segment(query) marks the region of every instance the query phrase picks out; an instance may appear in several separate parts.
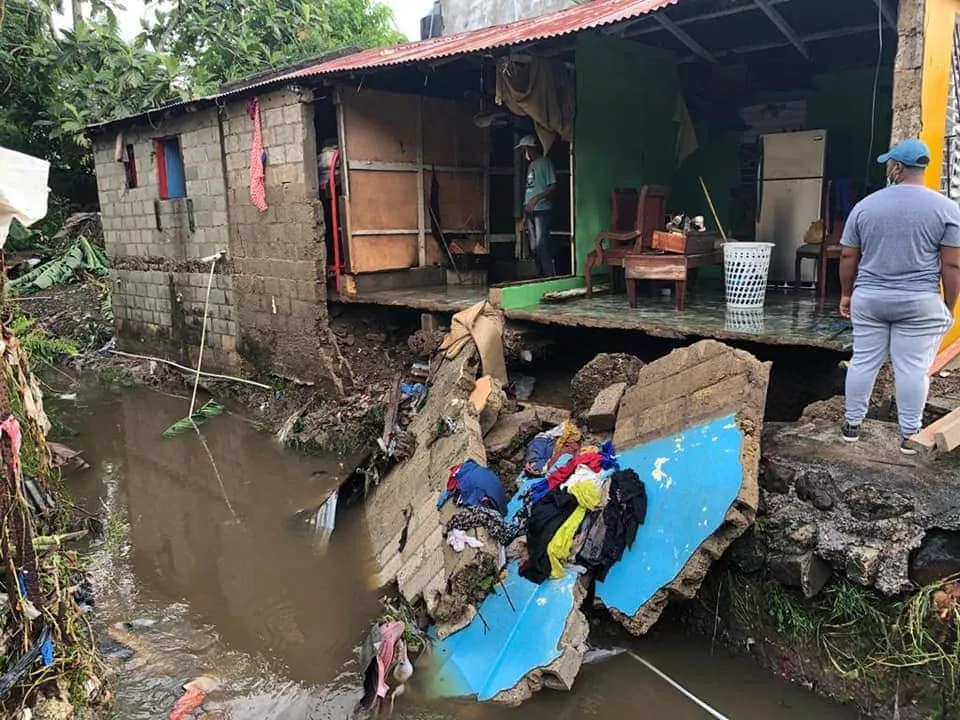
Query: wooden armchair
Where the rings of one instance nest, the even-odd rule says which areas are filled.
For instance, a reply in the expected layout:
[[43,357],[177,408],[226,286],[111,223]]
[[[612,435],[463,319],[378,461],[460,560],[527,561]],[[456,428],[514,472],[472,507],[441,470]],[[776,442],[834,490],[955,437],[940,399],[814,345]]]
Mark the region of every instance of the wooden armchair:
[[[664,228],[667,188],[660,186],[645,185],[639,191],[634,188],[615,188],[611,193],[611,230],[599,233],[595,240],[595,249],[588,254],[585,275],[587,297],[592,296],[592,268],[599,264],[622,267],[625,256],[651,249],[653,232]],[[604,241],[610,246],[605,250]]]

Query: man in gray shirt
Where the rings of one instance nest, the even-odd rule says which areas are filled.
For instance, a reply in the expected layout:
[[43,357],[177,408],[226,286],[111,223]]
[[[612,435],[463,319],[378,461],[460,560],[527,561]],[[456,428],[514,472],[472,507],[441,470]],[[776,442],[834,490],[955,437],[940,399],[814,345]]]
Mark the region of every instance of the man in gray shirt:
[[885,165],[890,186],[867,197],[854,207],[843,230],[840,274],[842,290],[840,315],[852,319],[854,348],[846,379],[846,420],[841,431],[845,441],[857,442],[878,372],[887,359],[891,359],[894,370],[898,418],[903,438],[900,448],[905,455],[917,453],[906,440],[920,430],[929,387],[928,374],[942,338],[953,322],[953,312],[960,287],[960,205],[923,185],[923,174],[930,160],[930,151],[922,141],[908,138],[877,159]]

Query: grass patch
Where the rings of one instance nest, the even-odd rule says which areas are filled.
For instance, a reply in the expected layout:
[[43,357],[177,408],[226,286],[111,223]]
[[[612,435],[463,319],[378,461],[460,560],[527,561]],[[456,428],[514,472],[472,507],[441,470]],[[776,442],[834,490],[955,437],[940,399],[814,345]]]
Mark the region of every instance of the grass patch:
[[846,679],[862,683],[877,696],[891,697],[898,687],[936,687],[941,716],[945,718],[959,717],[960,707],[960,578],[949,578],[921,589],[904,599],[892,600],[866,588],[842,580],[831,585],[817,598],[810,600],[769,578],[748,578],[729,572],[725,578],[732,617],[739,627],[754,633],[774,631],[784,639],[780,644],[786,646],[802,644],[819,655],[825,668]]

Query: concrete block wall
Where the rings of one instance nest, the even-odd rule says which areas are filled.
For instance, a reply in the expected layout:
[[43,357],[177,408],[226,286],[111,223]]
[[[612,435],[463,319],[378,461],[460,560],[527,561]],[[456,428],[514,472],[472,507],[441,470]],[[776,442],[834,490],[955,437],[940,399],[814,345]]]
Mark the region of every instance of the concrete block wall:
[[[107,250],[114,265],[114,307],[120,345],[132,351],[147,350],[190,361],[198,349],[208,266],[199,259],[226,249],[227,261],[218,264],[209,317],[204,364],[238,372],[279,375],[332,384],[340,392],[350,372],[327,325],[323,212],[318,197],[312,98],[285,89],[260,94],[263,141],[267,155],[266,196],[269,209],[261,214],[250,200],[250,155],[254,128],[243,98],[174,118],[124,128],[124,143],[133,143],[139,181],[136,189],[125,188],[124,165],[114,160],[116,132],[95,138],[96,167]],[[153,145],[156,137],[180,136],[186,180],[186,198],[161,201]]]
[[[951,67],[949,91],[947,104],[946,133],[944,147],[944,157],[941,175],[941,191],[953,200],[960,200],[960,105],[957,98],[957,78],[960,73],[960,48],[957,43],[956,32],[951,55]],[[960,16],[956,25],[960,30]]]
[[265,178],[267,210],[261,213],[250,201],[250,157],[254,128],[243,101],[226,104],[223,117],[226,180],[237,319],[240,330],[239,353],[253,363],[270,365],[278,373],[292,377],[317,379],[318,372],[325,377],[337,377],[343,364],[327,324],[325,269],[326,261],[323,210],[319,201],[312,96],[284,90],[260,96],[260,119],[266,156]]
[[[221,167],[219,122],[216,110],[191,114],[152,125],[132,125],[122,129],[122,144],[132,145],[137,174],[137,187],[127,188],[124,165],[115,160],[116,132],[99,136],[94,145],[97,178],[106,248],[114,266],[112,289],[115,320],[121,347],[130,351],[157,354],[188,363],[196,359],[202,316],[202,297],[199,317],[193,308],[175,298],[191,298],[199,286],[205,290],[207,265],[199,260],[229,247],[226,207],[226,188]],[[186,198],[161,200],[154,139],[167,136],[179,136],[185,173]],[[234,370],[240,367],[235,323],[230,313],[211,307],[211,317],[222,325],[208,334],[204,365]],[[228,278],[218,277],[216,294],[222,308],[233,307],[232,284]]]

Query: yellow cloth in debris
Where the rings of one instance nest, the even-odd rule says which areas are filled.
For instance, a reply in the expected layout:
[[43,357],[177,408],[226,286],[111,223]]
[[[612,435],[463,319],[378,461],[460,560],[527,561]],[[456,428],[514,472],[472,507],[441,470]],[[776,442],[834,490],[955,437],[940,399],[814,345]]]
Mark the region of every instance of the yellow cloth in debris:
[[601,490],[591,481],[580,481],[567,490],[578,499],[578,506],[558,530],[547,546],[547,550],[551,566],[550,578],[555,579],[562,577],[564,573],[564,564],[570,556],[575,536],[587,513],[597,508],[601,500]]

